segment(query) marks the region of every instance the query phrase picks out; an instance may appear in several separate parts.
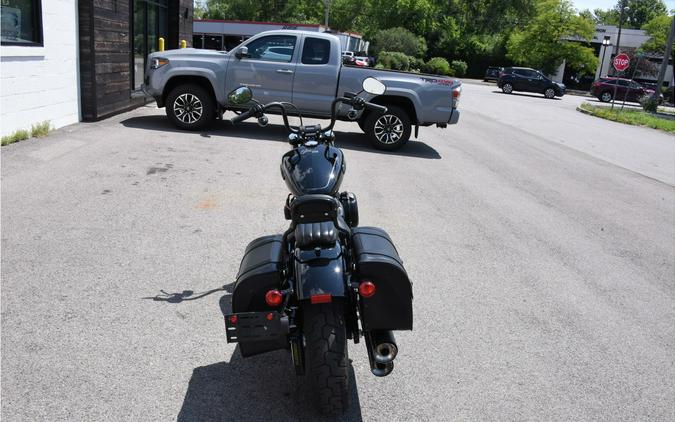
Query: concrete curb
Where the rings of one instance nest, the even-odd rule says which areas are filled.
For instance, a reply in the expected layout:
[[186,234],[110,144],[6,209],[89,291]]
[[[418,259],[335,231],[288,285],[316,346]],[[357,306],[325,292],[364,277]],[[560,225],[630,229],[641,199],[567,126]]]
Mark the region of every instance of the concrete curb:
[[582,113],[588,115],[595,117],[590,111],[583,109],[579,106],[577,106],[576,109],[577,111]]

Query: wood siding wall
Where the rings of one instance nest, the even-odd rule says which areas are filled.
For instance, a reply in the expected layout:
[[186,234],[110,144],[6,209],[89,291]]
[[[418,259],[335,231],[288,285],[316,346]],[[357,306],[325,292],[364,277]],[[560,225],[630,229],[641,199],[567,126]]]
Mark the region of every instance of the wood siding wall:
[[[82,116],[85,121],[98,120],[143,104],[149,100],[139,95],[132,96],[132,20],[132,0],[80,0],[78,3],[79,13],[80,63],[80,73]],[[186,39],[191,45],[192,35],[192,17],[193,7],[192,0],[170,0],[169,5],[169,44],[166,48],[177,48],[180,39]],[[173,37],[176,43],[170,43]]]

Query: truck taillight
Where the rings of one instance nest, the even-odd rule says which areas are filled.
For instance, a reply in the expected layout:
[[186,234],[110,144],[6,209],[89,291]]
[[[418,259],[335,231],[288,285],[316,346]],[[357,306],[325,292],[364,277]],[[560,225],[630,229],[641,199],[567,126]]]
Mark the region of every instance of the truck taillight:
[[457,108],[459,103],[459,101],[461,94],[461,85],[454,88],[453,87],[452,94],[453,98],[452,105],[453,108]]

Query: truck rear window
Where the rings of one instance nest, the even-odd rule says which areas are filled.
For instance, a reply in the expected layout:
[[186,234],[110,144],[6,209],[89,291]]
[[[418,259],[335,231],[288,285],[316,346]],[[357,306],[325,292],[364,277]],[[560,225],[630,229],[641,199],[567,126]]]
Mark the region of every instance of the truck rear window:
[[315,65],[326,64],[329,62],[330,54],[330,41],[323,39],[307,37],[304,42],[302,57],[302,63],[305,64]]

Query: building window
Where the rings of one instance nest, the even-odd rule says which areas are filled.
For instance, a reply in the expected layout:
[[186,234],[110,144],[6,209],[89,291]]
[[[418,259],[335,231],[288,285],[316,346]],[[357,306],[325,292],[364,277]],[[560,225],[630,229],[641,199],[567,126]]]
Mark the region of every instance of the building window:
[[43,46],[43,39],[41,9],[41,0],[1,0],[1,6],[0,10],[1,20],[1,45],[30,46]]
[[147,62],[147,56],[153,52],[158,51],[158,42],[160,37],[164,38],[168,45],[168,0],[133,0],[133,7],[133,89],[139,90],[143,82],[144,72]]

